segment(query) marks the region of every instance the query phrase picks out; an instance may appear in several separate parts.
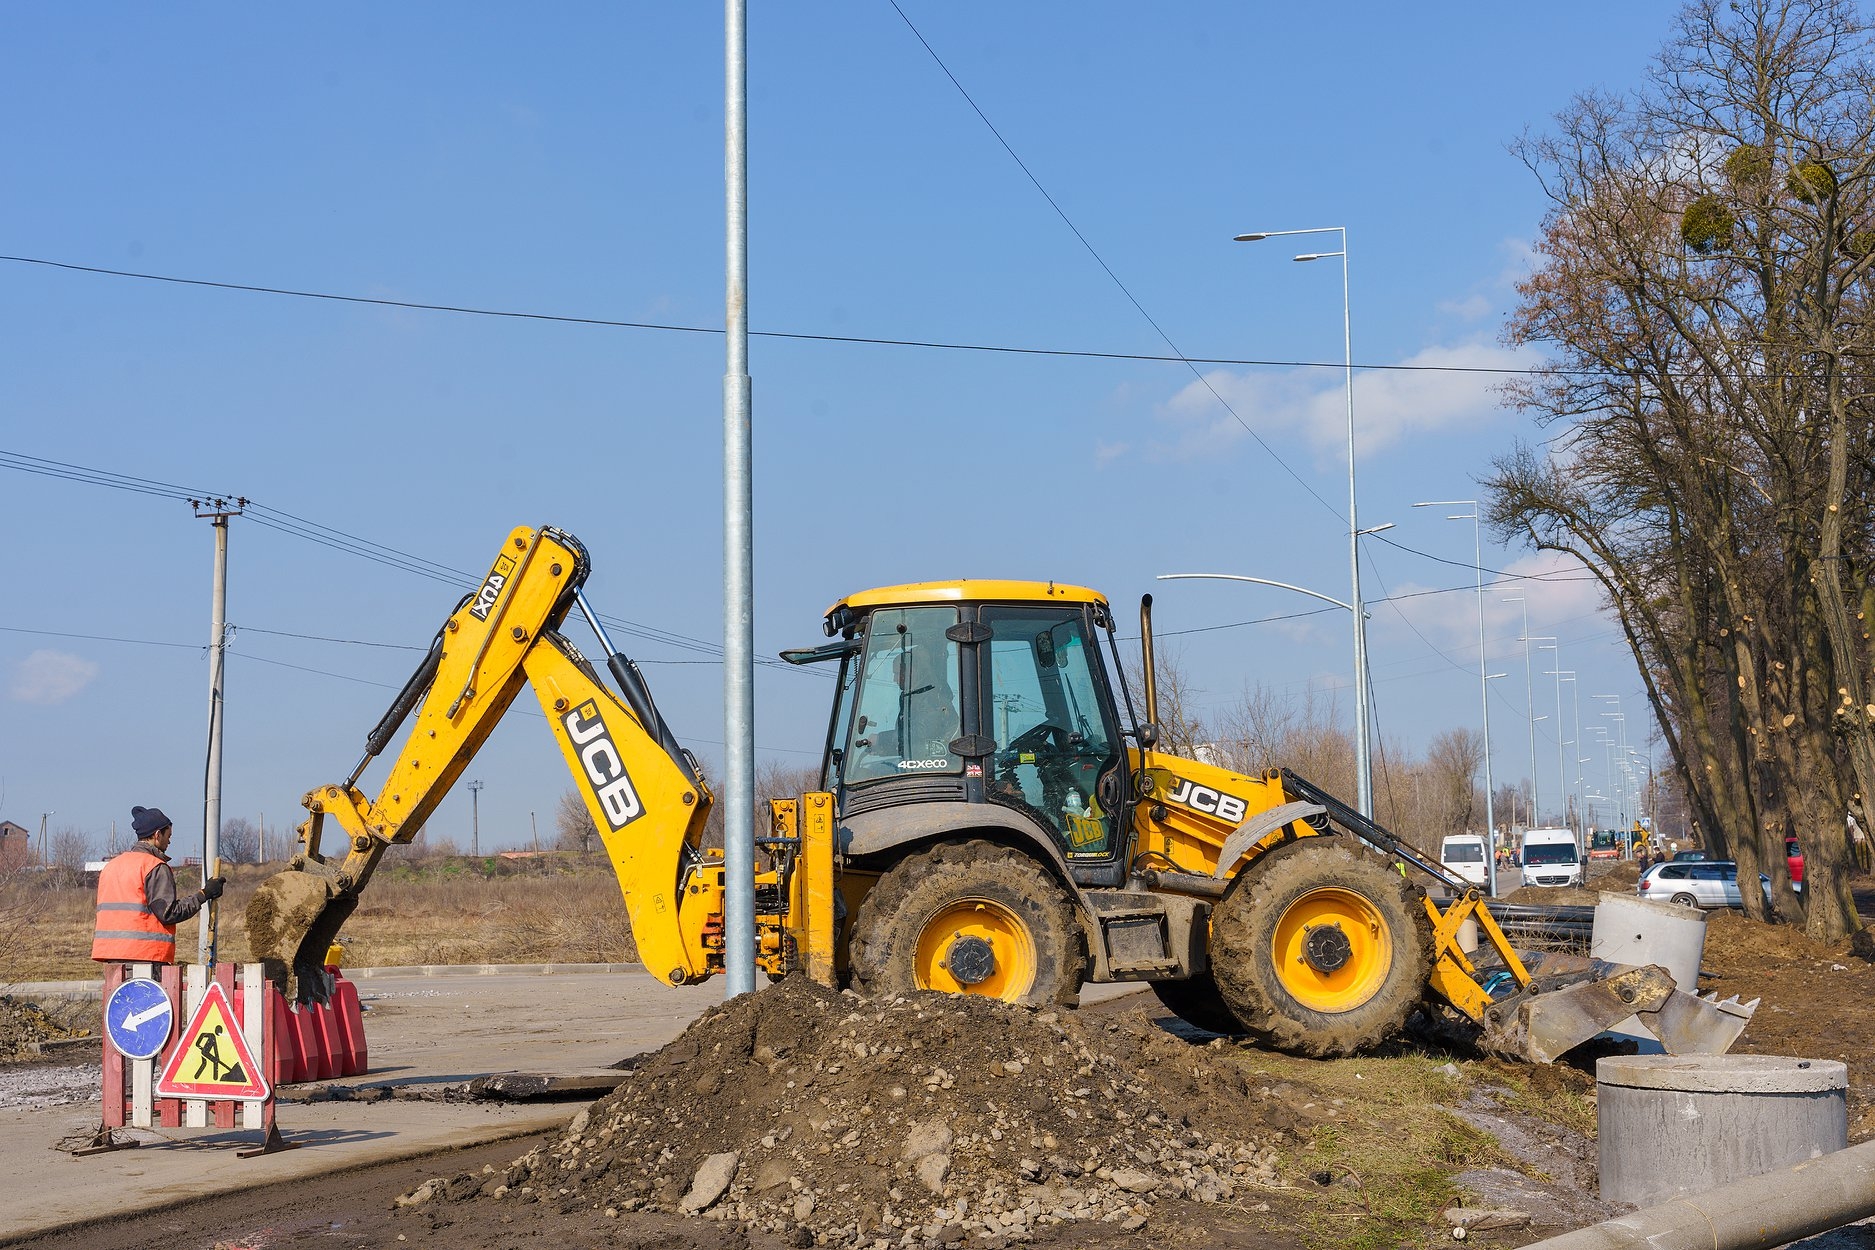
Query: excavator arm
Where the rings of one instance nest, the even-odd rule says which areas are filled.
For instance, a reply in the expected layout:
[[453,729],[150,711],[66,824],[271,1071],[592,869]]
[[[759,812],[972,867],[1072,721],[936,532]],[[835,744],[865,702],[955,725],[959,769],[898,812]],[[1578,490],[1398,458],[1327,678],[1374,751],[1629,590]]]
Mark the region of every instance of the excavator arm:
[[[301,1000],[317,1000],[326,993],[325,954],[389,846],[412,840],[527,685],[533,689],[609,855],[646,968],[673,985],[705,978],[721,967],[720,889],[691,889],[703,877],[720,884],[721,860],[700,850],[701,833],[713,800],[694,758],[675,741],[633,663],[613,648],[580,592],[590,567],[580,541],[559,529],[518,527],[509,535],[477,592],[463,599],[441,627],[422,662],[367,739],[365,752],[346,781],[313,789],[301,800],[308,811],[290,868],[263,883],[245,912],[251,953]],[[608,652],[612,689],[558,628],[577,605]],[[359,789],[359,779],[414,713],[414,722],[374,797]],[[343,856],[324,853],[328,832],[344,838]]]

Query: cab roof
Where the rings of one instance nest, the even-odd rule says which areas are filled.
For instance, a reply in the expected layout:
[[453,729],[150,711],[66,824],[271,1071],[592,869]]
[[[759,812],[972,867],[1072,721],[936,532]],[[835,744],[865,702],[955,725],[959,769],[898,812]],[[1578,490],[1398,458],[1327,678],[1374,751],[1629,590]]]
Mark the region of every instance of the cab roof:
[[1105,596],[1089,588],[1053,582],[989,579],[958,579],[904,584],[870,589],[847,596],[830,606],[826,614],[830,616],[841,609],[863,610],[881,607],[946,602],[998,602],[1107,603]]

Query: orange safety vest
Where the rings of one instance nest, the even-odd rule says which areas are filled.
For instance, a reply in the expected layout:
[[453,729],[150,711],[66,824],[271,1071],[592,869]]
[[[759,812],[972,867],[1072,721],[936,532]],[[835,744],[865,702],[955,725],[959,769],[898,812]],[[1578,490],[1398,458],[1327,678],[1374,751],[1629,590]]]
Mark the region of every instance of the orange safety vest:
[[92,959],[99,961],[155,962],[172,963],[175,957],[175,928],[160,921],[150,910],[145,891],[145,878],[150,869],[162,860],[143,851],[127,850],[110,859],[100,873]]

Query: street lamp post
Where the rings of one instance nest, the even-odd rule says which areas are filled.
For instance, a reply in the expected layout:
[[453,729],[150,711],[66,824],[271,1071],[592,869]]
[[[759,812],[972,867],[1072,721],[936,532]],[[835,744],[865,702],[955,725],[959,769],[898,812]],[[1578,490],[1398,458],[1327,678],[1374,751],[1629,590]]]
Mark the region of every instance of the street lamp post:
[[1338,251],[1297,254],[1293,259],[1299,263],[1339,257],[1343,263],[1344,339],[1344,375],[1346,395],[1346,433],[1347,437],[1351,590],[1355,683],[1358,805],[1362,815],[1370,819],[1374,816],[1370,751],[1370,712],[1367,683],[1366,624],[1361,585],[1359,538],[1363,535],[1358,519],[1351,340],[1351,304],[1349,296],[1349,264],[1346,227],[1338,226],[1289,230],[1248,232],[1234,236],[1234,241],[1255,242],[1274,237],[1329,233],[1338,233],[1342,245]]
[[1476,582],[1480,693],[1483,741],[1483,772],[1489,867],[1489,889],[1494,898],[1497,892],[1496,869],[1496,834],[1491,756],[1484,602],[1482,576],[1480,519],[1477,500],[1447,500],[1443,501],[1426,501],[1413,504],[1415,508],[1437,506],[1470,506],[1470,513],[1449,515],[1448,520],[1472,519],[1474,527],[1474,566]]
[[[1358,618],[1360,611],[1356,605],[1300,586],[1274,580],[1245,575],[1210,573],[1174,573],[1158,575],[1158,580],[1223,580],[1265,585],[1298,593],[1353,612]],[[1363,800],[1360,809],[1363,816],[1372,820],[1371,761],[1371,746],[1368,723],[1364,717],[1357,716],[1356,737],[1357,789]],[[1358,699],[1364,685],[1362,670],[1356,669],[1355,680],[1357,691],[1357,708],[1361,706]],[[1393,527],[1388,523],[1361,532],[1374,533]]]
[[1521,641],[1523,645],[1526,671],[1526,714],[1528,721],[1530,765],[1531,773],[1531,825],[1540,819],[1540,787],[1538,783],[1535,738],[1536,717],[1534,712],[1532,682],[1532,668],[1530,656],[1530,637],[1528,633],[1528,621],[1527,602],[1523,597],[1504,597],[1502,601],[1507,603],[1514,602],[1521,606],[1523,626]]

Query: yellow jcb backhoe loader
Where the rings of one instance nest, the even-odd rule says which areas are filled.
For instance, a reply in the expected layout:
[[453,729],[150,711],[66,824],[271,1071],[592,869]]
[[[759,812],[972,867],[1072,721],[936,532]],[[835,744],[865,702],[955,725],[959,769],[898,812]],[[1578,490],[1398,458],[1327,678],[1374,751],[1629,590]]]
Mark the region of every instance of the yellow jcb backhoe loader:
[[[819,791],[772,803],[755,885],[759,968],[883,994],[926,988],[1028,1004],[1071,1003],[1083,982],[1141,981],[1188,1022],[1312,1056],[1345,1055],[1394,1035],[1417,1007],[1458,1012],[1495,1051],[1545,1061],[1636,1013],[1675,1051],[1724,1052],[1752,1010],[1679,992],[1663,970],[1547,957],[1539,964],[1513,950],[1474,888],[1291,771],[1252,776],[1158,752],[1149,596],[1142,602],[1143,709],[1123,682],[1109,605],[1096,591],[1049,582],[951,581],[881,588],[840,599],[825,616],[826,645],[783,653],[791,663],[839,666]],[[324,992],[323,955],[387,847],[412,838],[526,684],[533,688],[608,851],[645,968],[671,985],[700,981],[723,970],[725,868],[700,841],[712,796],[693,757],[674,739],[633,663],[615,650],[582,594],[588,555],[569,533],[522,527],[512,532],[477,593],[463,598],[376,729],[348,780],[311,791],[292,869],[265,882],[246,913],[253,952],[307,999]],[[577,606],[606,651],[611,687],[560,630]],[[416,720],[373,800],[357,782],[414,711]],[[342,861],[322,854],[328,817],[348,842]],[[1461,950],[1458,933],[1472,919],[1486,942],[1476,956]],[[1409,871],[1452,892],[1443,906],[1407,878]]]

